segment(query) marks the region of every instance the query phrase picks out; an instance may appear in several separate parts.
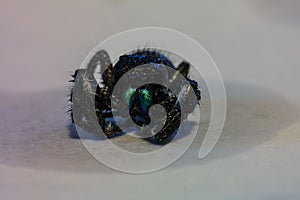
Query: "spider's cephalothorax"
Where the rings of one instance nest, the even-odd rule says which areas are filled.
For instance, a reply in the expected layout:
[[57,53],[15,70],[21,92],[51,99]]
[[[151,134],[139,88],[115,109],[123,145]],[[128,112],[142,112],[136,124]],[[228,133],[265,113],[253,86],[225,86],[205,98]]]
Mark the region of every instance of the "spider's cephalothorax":
[[[148,113],[151,106],[155,104],[161,104],[167,113],[163,127],[158,131],[156,131],[157,126],[150,129],[150,133],[147,139],[151,142],[157,144],[165,144],[171,141],[177,133],[181,121],[186,118],[188,114],[192,112],[201,99],[201,95],[198,89],[198,83],[188,77],[189,67],[188,63],[182,62],[176,69],[170,60],[160,53],[154,50],[139,50],[133,53],[120,56],[114,67],[108,55],[103,49],[95,54],[88,64],[86,69],[82,69],[76,70],[73,76],[75,84],[71,92],[70,99],[71,103],[71,118],[73,123],[75,113],[76,115],[76,124],[83,129],[90,132],[94,130],[95,124],[99,124],[107,138],[125,134],[117,124],[112,112],[112,104],[118,104],[118,108],[129,111],[130,116],[119,116],[125,125],[127,120],[132,120],[139,126],[144,127],[150,124],[151,120]],[[114,97],[113,92],[117,83],[125,75],[129,84],[123,84],[122,87],[117,89],[121,95],[122,100]],[[166,87],[160,84],[150,83],[154,77],[165,83],[176,83],[178,86],[178,91],[173,91]],[[98,66],[103,70],[100,70],[102,80],[99,84],[94,75]],[[130,80],[141,83],[138,88],[130,84]],[[171,75],[165,68],[168,67],[177,72]],[[179,72],[185,79],[178,82],[177,78]],[[82,105],[87,105],[91,103],[95,106],[87,106],[84,110]],[[180,112],[182,107],[187,111],[184,113]],[[94,112],[96,117],[89,115],[90,112]],[[77,109],[76,113],[72,111],[75,105]],[[190,96],[196,95],[196,99]],[[154,112],[160,112],[159,109]],[[121,102],[127,102],[122,104]]]

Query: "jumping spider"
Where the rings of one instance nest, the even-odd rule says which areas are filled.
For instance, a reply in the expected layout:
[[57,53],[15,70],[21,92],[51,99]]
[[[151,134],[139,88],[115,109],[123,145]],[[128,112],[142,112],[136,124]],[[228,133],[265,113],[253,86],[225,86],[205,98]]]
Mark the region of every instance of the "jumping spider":
[[[71,107],[70,112],[72,124],[76,113],[76,118],[82,120],[76,120],[76,125],[85,130],[91,132],[94,128],[95,123],[98,123],[106,136],[110,138],[124,134],[124,131],[119,128],[112,113],[112,96],[115,85],[120,80],[122,76],[127,76],[127,79],[142,83],[154,77],[164,81],[166,83],[176,83],[179,73],[186,79],[178,83],[178,91],[173,91],[162,85],[153,83],[143,84],[139,88],[134,87],[129,84],[125,84],[121,89],[122,99],[127,103],[123,105],[124,109],[129,109],[130,117],[120,116],[125,124],[127,120],[133,120],[139,127],[147,126],[151,121],[148,111],[151,106],[155,104],[159,104],[163,106],[167,113],[163,127],[158,133],[155,126],[151,129],[152,135],[154,131],[156,134],[145,138],[154,144],[167,144],[173,139],[177,132],[182,119],[186,119],[187,115],[193,112],[195,107],[199,104],[201,97],[197,82],[189,78],[189,72],[190,64],[182,61],[176,69],[172,62],[160,52],[156,50],[145,49],[143,50],[138,50],[132,53],[120,56],[118,61],[113,65],[107,52],[103,50],[98,51],[92,58],[85,69],[77,69],[72,77],[74,84],[70,96]],[[101,83],[97,82],[95,76],[98,65],[101,69],[100,71]],[[166,73],[166,66],[178,73],[171,75]],[[89,109],[81,109],[82,105],[86,105],[93,102],[94,106]],[[181,109],[184,105],[188,112],[182,114]],[[97,117],[91,117],[86,113],[94,112]],[[73,112],[74,106],[78,107],[77,113]],[[118,103],[118,99],[114,99],[114,103]],[[193,94],[196,98],[190,98]]]

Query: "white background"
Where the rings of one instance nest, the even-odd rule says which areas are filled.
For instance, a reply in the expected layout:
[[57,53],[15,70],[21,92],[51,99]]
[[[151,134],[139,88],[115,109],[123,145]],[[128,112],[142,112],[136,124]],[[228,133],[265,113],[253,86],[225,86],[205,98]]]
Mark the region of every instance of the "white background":
[[[300,3],[296,0],[281,1],[277,0],[219,1],[165,1],[157,0],[147,1],[129,0],[97,1],[33,1],[2,0],[0,8],[0,97],[1,128],[0,135],[0,189],[1,199],[93,199],[163,199],[299,199],[300,171],[299,101],[300,25],[299,17]],[[192,37],[204,46],[217,64],[225,82],[228,98],[228,110],[227,119],[221,139],[211,154],[205,160],[196,160],[199,144],[195,144],[183,157],[170,167],[154,173],[139,175],[124,174],[105,167],[95,161],[82,147],[79,140],[69,138],[64,115],[64,98],[67,94],[69,75],[76,68],[91,49],[107,37],[124,30],[144,26],[157,26],[175,29]]]

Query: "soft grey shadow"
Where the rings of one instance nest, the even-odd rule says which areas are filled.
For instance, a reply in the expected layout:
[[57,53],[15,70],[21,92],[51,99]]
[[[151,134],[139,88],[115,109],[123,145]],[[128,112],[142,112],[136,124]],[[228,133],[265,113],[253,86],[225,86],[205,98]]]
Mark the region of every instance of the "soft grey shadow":
[[[70,136],[70,128],[74,131],[72,127],[67,126],[69,120],[66,114],[66,106],[65,99],[67,91],[63,90],[54,90],[36,93],[21,93],[15,94],[1,93],[0,111],[1,115],[0,125],[1,129],[0,140],[0,148],[1,152],[0,163],[9,166],[16,167],[14,166],[44,170],[52,170],[65,171],[77,173],[113,173],[115,171],[101,164],[89,154],[78,139],[72,139]],[[267,89],[233,82],[227,82],[226,86],[228,101],[228,108],[227,117],[223,132],[218,143],[209,156],[200,162],[197,158],[197,154],[205,131],[209,122],[209,112],[201,113],[201,118],[204,114],[203,121],[200,121],[200,127],[199,134],[189,150],[171,167],[172,170],[179,166],[183,167],[187,165],[196,165],[207,162],[212,162],[217,159],[225,157],[229,157],[249,150],[269,140],[278,134],[278,131],[287,127],[299,120],[299,111],[281,95]],[[130,147],[135,144],[119,137],[120,143],[124,145],[129,143]],[[209,104],[203,103],[201,109],[209,111]]]
[[231,157],[254,148],[266,142],[278,134],[279,134],[280,130],[287,128],[300,120],[300,112],[297,107],[289,102],[289,101],[279,94],[268,89],[236,82],[225,82],[225,84],[227,95],[227,112],[226,119],[222,133],[217,144],[210,154],[205,158],[201,160],[198,159],[199,150],[203,140],[204,134],[206,130],[205,125],[207,125],[208,121],[201,127],[196,139],[185,155],[178,160],[178,166],[175,162],[174,167],[179,166],[183,166],[187,163],[197,165],[208,163],[221,158]]

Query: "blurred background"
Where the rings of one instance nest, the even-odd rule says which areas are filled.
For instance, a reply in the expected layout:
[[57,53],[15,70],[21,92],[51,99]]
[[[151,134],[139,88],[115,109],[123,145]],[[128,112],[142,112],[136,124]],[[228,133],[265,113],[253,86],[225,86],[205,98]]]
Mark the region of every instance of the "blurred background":
[[[300,69],[300,0],[246,0],[210,1],[194,0],[187,1],[165,0],[142,1],[138,0],[95,0],[85,1],[73,0],[53,1],[17,0],[0,0],[0,127],[0,149],[2,153],[0,157],[0,199],[81,199],[85,198],[136,199],[275,199],[299,199],[300,173],[299,169],[300,159],[300,123],[299,118],[300,98],[299,81]],[[207,50],[218,66],[225,83],[228,99],[228,109],[227,118],[221,139],[211,154],[203,160],[197,159],[197,144],[172,166],[158,172],[138,176],[117,172],[107,168],[98,163],[84,150],[79,141],[69,137],[64,114],[65,98],[68,93],[70,75],[79,65],[91,49],[110,36],[124,30],[147,26],[154,26],[174,29],[190,36],[196,40]]]

